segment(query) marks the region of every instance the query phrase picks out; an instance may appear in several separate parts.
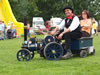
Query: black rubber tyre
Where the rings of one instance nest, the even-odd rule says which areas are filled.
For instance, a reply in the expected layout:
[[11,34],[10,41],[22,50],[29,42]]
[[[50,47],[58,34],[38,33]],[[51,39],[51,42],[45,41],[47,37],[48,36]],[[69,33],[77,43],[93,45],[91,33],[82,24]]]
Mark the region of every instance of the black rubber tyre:
[[34,57],[34,51],[32,51],[31,53],[30,51],[31,57],[32,60]]
[[17,54],[17,60],[20,61],[30,61],[31,59],[31,55],[29,50],[27,49],[22,49],[18,51]]
[[94,48],[92,53],[91,51],[91,55],[95,55],[95,50]]
[[85,57],[86,57],[88,53],[87,54],[87,50],[81,50],[80,53],[80,57],[84,58]]
[[52,42],[50,43],[49,43],[45,46],[44,51],[44,55],[46,59],[51,60],[57,60],[61,58],[62,55],[63,57],[63,49],[61,45],[57,43],[53,42]]

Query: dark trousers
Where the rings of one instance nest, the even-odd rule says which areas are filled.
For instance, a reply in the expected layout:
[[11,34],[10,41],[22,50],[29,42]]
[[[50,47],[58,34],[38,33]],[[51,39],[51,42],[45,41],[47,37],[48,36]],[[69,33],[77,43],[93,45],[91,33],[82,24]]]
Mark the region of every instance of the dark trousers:
[[82,37],[90,37],[90,34],[88,32],[82,31]]
[[80,38],[81,36],[81,32],[67,32],[69,33],[65,33],[63,36],[63,39],[65,39],[65,48],[66,50],[69,49],[71,50],[71,40],[75,40]]
[[[65,40],[65,48],[66,50],[70,49],[71,51],[71,40],[77,39],[81,37],[82,35],[82,33],[80,32],[67,32],[69,33],[65,33],[62,38]],[[62,32],[61,30],[58,35],[57,33],[57,36]]]
[[96,29],[94,29],[95,35],[97,33]]

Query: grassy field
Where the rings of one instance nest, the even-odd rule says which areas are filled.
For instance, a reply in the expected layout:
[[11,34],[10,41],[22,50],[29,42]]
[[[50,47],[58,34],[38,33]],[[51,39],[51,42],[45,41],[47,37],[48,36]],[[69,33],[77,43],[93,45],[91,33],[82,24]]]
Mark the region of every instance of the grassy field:
[[[16,58],[16,54],[19,49],[22,49],[19,47],[21,47],[23,40],[23,38],[19,38],[7,40],[4,40],[0,41],[0,75],[100,75],[100,49],[99,51],[100,47],[100,34],[99,36],[95,36],[94,39],[94,46],[96,50],[96,54],[93,56],[89,56],[85,58],[81,58],[77,56],[78,57],[74,57],[70,59],[54,61],[49,61],[40,57],[39,54],[36,54],[34,58],[34,59],[30,60],[32,61],[26,62],[19,62]],[[39,39],[39,36],[38,37]]]

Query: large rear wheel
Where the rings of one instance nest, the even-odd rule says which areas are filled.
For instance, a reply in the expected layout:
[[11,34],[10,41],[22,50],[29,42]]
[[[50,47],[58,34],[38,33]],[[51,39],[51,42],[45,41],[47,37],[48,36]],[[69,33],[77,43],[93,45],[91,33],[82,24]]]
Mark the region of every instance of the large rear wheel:
[[61,45],[57,43],[53,42],[52,42],[50,43],[49,43],[45,46],[44,51],[44,55],[46,59],[51,60],[57,60],[61,58],[62,55],[63,57],[63,49]]

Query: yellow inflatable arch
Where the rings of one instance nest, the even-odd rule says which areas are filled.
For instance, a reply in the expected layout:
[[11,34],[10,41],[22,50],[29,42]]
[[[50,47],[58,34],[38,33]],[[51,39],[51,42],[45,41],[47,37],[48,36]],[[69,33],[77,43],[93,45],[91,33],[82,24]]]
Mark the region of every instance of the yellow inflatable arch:
[[9,22],[13,22],[13,23],[15,26],[17,30],[17,34],[21,35],[22,34],[24,33],[24,24],[20,22],[16,22],[18,21],[16,20],[11,9],[11,7],[8,0],[0,0],[0,20],[4,21],[7,26]]

